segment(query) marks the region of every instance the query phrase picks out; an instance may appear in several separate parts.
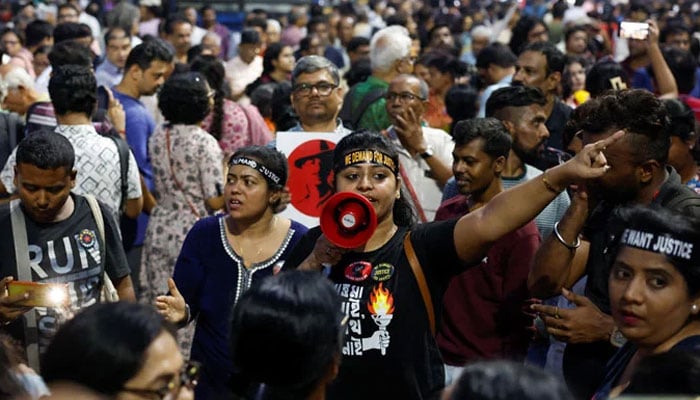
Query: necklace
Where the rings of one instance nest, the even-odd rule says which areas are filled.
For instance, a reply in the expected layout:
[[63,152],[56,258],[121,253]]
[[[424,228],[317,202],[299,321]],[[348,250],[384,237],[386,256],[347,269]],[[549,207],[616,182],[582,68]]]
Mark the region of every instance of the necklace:
[[[259,243],[256,243],[257,250],[254,255],[244,255],[243,247],[239,240],[234,240],[237,238],[232,233],[232,242],[234,249],[239,256],[243,259],[244,264],[251,264],[254,262],[260,261],[258,257],[262,254],[263,248],[263,244],[266,243],[271,233],[274,233],[277,223],[278,219],[276,215],[273,217],[271,225],[263,240]],[[236,244],[238,244],[238,249],[236,249]]]

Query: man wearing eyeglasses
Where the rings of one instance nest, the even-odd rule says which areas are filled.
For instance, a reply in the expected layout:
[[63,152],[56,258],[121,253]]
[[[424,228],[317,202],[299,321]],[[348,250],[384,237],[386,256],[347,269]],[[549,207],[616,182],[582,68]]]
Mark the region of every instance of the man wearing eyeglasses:
[[426,107],[429,89],[426,83],[413,75],[400,75],[392,80],[384,97],[386,104],[386,111],[392,124],[386,131],[389,138],[398,146],[402,183],[418,214],[420,222],[432,221],[441,201],[443,187],[452,174],[451,167],[452,138],[442,130],[426,127],[422,120]]
[[289,131],[322,132],[333,132],[344,135],[351,133],[351,130],[344,127],[342,121],[337,117],[343,102],[343,90],[339,85],[340,78],[337,67],[329,60],[321,56],[312,55],[301,58],[297,63],[292,73],[292,87],[291,102],[294,109],[299,118],[299,123]]

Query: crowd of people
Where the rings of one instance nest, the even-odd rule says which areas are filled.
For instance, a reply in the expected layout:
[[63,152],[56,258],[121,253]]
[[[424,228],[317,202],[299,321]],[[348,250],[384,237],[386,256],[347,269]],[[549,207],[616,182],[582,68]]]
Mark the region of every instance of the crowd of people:
[[[14,0],[0,4],[0,233],[0,397],[11,399],[254,399],[258,400],[415,399],[605,399],[631,394],[700,394],[700,124],[700,9],[694,1],[531,0],[523,1],[339,1],[288,6],[289,13],[246,10],[240,30],[222,25],[216,4],[198,8],[160,0]],[[378,223],[359,246],[346,249],[319,227],[305,225],[284,211],[293,205],[319,211],[334,193],[361,194],[372,207]],[[324,157],[288,160],[277,140],[278,133],[326,135],[336,147],[321,149]],[[291,185],[290,176],[308,164],[306,171],[303,194]]]

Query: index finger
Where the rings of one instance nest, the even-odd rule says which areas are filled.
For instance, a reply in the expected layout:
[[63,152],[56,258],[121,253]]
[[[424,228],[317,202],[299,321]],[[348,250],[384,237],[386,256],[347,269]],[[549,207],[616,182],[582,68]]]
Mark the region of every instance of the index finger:
[[106,92],[108,95],[109,100],[109,104],[113,104],[113,103],[115,99],[111,90],[105,86],[104,88]]
[[600,151],[605,150],[605,148],[619,140],[627,133],[623,130],[619,130],[609,137],[598,141],[593,144],[593,149]]

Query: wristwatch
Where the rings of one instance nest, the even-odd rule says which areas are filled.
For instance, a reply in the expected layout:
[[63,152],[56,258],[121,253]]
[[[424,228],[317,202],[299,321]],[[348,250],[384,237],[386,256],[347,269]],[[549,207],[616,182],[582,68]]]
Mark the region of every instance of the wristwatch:
[[627,341],[626,337],[621,333],[617,326],[614,326],[610,334],[610,338],[609,340],[612,345],[618,348],[623,346]]
[[427,145],[427,146],[424,152],[420,153],[420,157],[424,159],[426,159],[433,156],[435,154],[431,145]]

